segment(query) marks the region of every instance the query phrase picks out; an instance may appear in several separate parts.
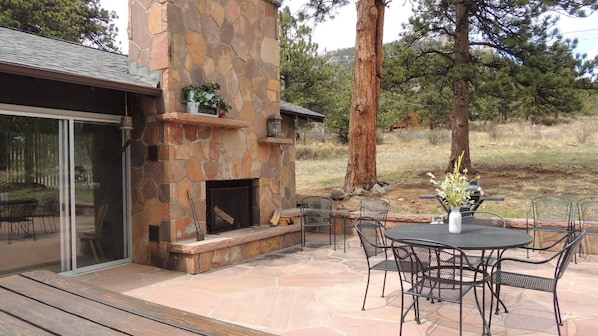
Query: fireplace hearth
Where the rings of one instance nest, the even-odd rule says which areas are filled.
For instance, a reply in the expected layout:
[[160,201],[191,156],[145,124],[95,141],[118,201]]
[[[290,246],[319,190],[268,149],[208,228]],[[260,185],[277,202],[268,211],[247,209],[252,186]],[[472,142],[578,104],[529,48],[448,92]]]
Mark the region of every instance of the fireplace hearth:
[[206,211],[207,233],[214,234],[249,227],[253,225],[253,207],[254,201],[253,180],[249,179],[241,180],[228,180],[206,181]]

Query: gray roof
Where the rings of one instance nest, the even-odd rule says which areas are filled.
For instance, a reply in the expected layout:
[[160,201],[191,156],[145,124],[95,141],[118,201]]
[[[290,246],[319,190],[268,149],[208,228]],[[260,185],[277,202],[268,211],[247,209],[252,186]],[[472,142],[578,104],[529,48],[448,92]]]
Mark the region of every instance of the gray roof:
[[[40,36],[8,28],[0,27],[0,72],[4,72],[94,86],[158,96],[161,92],[157,82],[141,76],[130,73],[129,68],[128,56],[96,49],[78,44]],[[289,115],[302,119],[323,122],[326,116],[287,102],[281,101],[281,113]]]
[[310,110],[293,104],[285,101],[280,101],[280,108],[281,114],[285,114],[292,115],[301,119],[314,121],[323,122],[326,116],[320,113],[316,112]]
[[162,92],[156,87],[158,83],[129,72],[128,65],[128,56],[96,49],[78,44],[40,36],[8,28],[0,27],[0,71],[33,76],[49,79],[59,80],[108,88],[154,95],[158,95]]

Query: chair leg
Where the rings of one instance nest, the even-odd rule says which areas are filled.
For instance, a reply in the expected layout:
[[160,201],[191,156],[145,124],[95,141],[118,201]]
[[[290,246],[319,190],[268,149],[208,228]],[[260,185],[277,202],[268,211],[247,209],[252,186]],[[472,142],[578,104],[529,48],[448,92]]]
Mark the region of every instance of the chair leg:
[[303,246],[305,246],[305,227],[303,226],[301,226],[301,251],[303,251]]
[[89,240],[90,247],[92,251],[92,253],[96,262],[99,261],[99,260],[95,245],[93,241],[94,240]]
[[386,280],[387,278],[387,272],[389,271],[385,270],[384,272],[384,276],[383,283],[382,293],[381,297],[384,298]]
[[344,252],[346,252],[346,246],[347,234],[347,230],[351,230],[351,236],[353,235],[352,226],[347,227],[347,215],[349,214],[345,214],[343,218],[343,226],[344,244]]
[[97,244],[96,247],[97,248],[99,257],[104,258],[105,258],[105,254],[104,253],[103,248],[100,242],[96,240],[95,243]]
[[556,297],[556,291],[554,294],[554,317],[556,321],[556,330],[558,335],[561,336],[561,326],[563,325],[563,321],[561,318],[561,310],[559,307],[559,302]]
[[365,305],[368,291],[370,281],[370,277],[371,271],[368,265],[368,276],[367,280],[365,293],[362,307],[362,311],[366,310],[365,309]]
[[12,223],[9,223],[9,239],[8,241],[10,245],[12,242],[13,230],[14,232],[13,225],[15,223],[10,222]]
[[401,311],[400,323],[399,336],[402,336],[402,331],[404,320],[404,308],[405,296],[402,292],[401,294],[401,308],[400,313]]
[[506,306],[502,300],[500,298],[500,291],[501,287],[499,283],[498,285],[497,283],[496,288],[494,295],[495,296],[497,300],[497,304],[496,308],[495,315],[499,315],[499,303],[502,305],[505,313],[509,313],[509,312]]
[[560,326],[564,326],[563,325],[562,317],[560,312],[560,308],[556,291],[555,291],[553,295],[553,301],[555,317],[557,328],[559,331],[559,336],[560,334]]
[[331,232],[333,236],[334,245],[333,246],[333,250],[336,250],[336,234],[335,225],[334,225],[330,227]]
[[36,240],[35,228],[34,219],[35,218],[31,218],[30,222],[32,230],[33,239]]

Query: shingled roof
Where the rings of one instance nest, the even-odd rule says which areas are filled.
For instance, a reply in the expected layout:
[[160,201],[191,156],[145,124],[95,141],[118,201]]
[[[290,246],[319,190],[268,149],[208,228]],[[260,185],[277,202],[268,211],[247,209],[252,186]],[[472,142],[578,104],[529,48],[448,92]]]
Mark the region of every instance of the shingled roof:
[[5,72],[81,84],[152,95],[161,95],[161,90],[157,88],[158,80],[152,81],[141,76],[130,73],[128,67],[128,56],[100,50],[74,43],[40,36],[8,28],[0,27],[0,72]]
[[[128,56],[100,50],[74,43],[40,36],[8,28],[0,27],[0,72],[4,72],[80,84],[157,96],[161,94],[161,90],[157,87],[159,83],[135,74],[130,73],[128,65]],[[326,119],[324,115],[287,102],[281,101],[281,113],[302,119],[322,122]]]
[[280,101],[280,108],[281,114],[285,114],[294,116],[300,119],[311,121],[323,122],[326,117],[325,115],[321,114],[299,106],[293,104],[285,101]]

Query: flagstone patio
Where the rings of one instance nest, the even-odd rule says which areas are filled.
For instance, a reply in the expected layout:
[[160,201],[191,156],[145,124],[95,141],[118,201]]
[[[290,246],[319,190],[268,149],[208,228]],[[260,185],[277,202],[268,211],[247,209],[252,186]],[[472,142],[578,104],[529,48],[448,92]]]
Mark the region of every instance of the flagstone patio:
[[[398,335],[401,299],[398,274],[388,274],[386,297],[380,298],[383,273],[374,271],[364,312],[361,308],[367,277],[367,268],[363,251],[356,236],[349,239],[346,254],[342,248],[342,237],[338,237],[336,251],[326,244],[328,235],[311,234],[308,238],[309,245],[302,252],[298,246],[278,251],[237,264],[194,275],[134,264],[79,276],[79,280],[145,300],[280,335],[289,336],[303,335],[316,336],[353,335],[381,336]],[[596,256],[578,257],[577,265],[572,263],[559,284],[559,297],[564,324],[561,330],[563,336],[593,335],[598,324],[598,285],[598,260]],[[511,312],[493,316],[492,335],[557,335],[550,294],[504,287],[502,297]],[[458,335],[458,305],[447,303],[431,303],[423,300],[421,305],[423,320],[421,326],[414,322],[412,312],[408,316],[403,335]],[[473,294],[469,293],[464,304],[464,335],[481,335],[481,318],[476,308]],[[507,252],[524,258],[524,253],[515,250]],[[554,269],[547,267],[543,271],[548,277]]]

